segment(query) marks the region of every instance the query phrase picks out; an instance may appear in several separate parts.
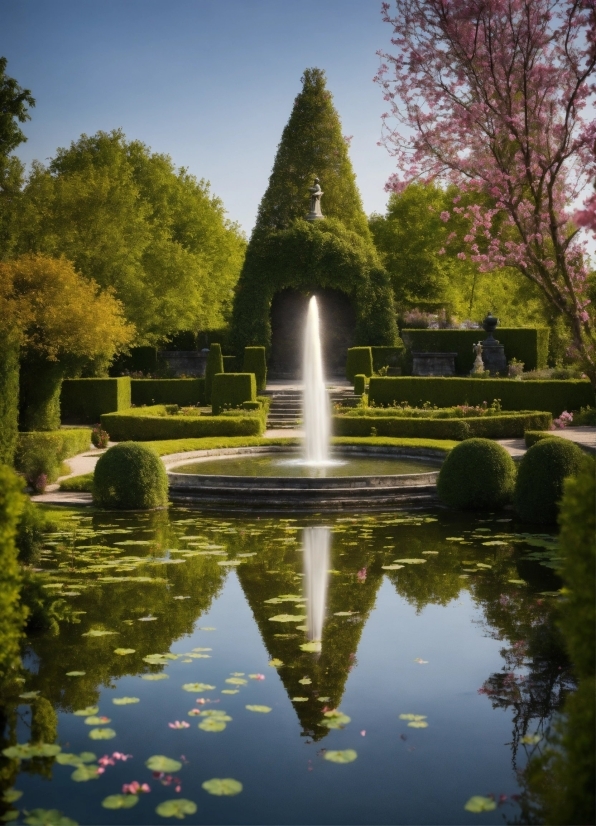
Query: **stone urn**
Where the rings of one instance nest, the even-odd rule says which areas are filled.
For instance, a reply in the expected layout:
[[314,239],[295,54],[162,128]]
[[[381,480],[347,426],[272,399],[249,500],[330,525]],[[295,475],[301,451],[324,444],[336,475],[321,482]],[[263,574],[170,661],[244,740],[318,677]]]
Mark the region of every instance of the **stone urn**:
[[490,371],[491,375],[501,373],[507,370],[507,361],[505,355],[504,347],[494,336],[495,330],[499,322],[498,318],[494,316],[489,312],[483,321],[482,326],[487,334],[487,338],[482,343],[482,359],[486,370]]

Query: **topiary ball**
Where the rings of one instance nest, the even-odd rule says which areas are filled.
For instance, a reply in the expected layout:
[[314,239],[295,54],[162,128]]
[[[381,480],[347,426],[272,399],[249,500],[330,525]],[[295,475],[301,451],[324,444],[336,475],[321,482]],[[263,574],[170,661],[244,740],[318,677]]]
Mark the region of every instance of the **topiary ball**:
[[562,498],[564,478],[578,474],[584,454],[580,448],[569,440],[559,437],[554,437],[541,440],[528,449],[520,464],[514,494],[514,506],[521,519],[530,522],[548,524],[554,524],[557,520],[559,502]]
[[130,441],[120,443],[107,450],[99,459],[96,465],[93,483],[93,501],[98,506],[111,509],[151,509],[166,506],[168,501],[168,483],[167,476],[163,463],[152,449],[142,444]]
[[516,471],[515,463],[505,448],[492,440],[481,438],[472,438],[462,442],[450,451],[440,470],[437,485],[437,492],[442,501],[452,508],[468,510],[501,508],[511,500],[514,490]]

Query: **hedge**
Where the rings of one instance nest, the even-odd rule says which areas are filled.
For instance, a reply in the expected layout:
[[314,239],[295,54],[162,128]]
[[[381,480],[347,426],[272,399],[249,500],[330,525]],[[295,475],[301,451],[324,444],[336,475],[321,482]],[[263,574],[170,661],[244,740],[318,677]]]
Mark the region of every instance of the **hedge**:
[[14,678],[19,672],[21,632],[25,621],[25,612],[20,599],[21,575],[17,557],[15,538],[20,517],[25,505],[25,497],[22,492],[23,484],[14,472],[5,466],[0,466],[0,641],[0,687],[9,676]]
[[464,510],[499,509],[510,503],[515,486],[516,468],[513,459],[502,445],[488,439],[471,438],[458,445],[450,452],[441,468],[437,482],[437,492],[441,500],[449,507]]
[[206,403],[205,392],[205,378],[182,378],[178,379],[131,379],[131,400],[134,405],[176,404],[180,406],[192,406]]
[[131,379],[126,376],[116,378],[93,378],[65,379],[62,384],[62,388],[60,400],[62,421],[71,422],[97,423],[103,413],[117,412],[131,408]]
[[594,405],[594,390],[588,380],[551,380],[524,382],[508,379],[486,379],[435,377],[371,377],[369,387],[369,403],[384,406],[405,402],[411,406],[421,406],[427,402],[438,407],[449,407],[461,404],[480,405],[484,402],[490,403],[495,399],[499,399],[504,410],[544,410],[558,417],[564,410],[578,410],[582,407]]
[[250,401],[256,401],[256,381],[254,373],[220,373],[213,376],[212,395],[212,415],[217,415],[226,409],[234,409],[242,406],[243,402]]
[[15,466],[17,470],[25,475],[28,481],[33,482],[41,473],[45,474],[50,482],[58,477],[61,463],[66,459],[89,450],[91,441],[91,430],[86,428],[74,428],[55,431],[40,431],[19,433],[15,457]]
[[373,372],[373,360],[371,347],[354,347],[348,349],[347,353],[346,372],[346,376],[349,381],[353,382],[356,375],[362,374],[366,376],[371,376]]
[[5,340],[0,350],[0,464],[12,465],[17,442],[18,422],[19,387],[19,347],[17,341]]
[[168,506],[168,480],[164,466],[157,454],[146,445],[129,442],[124,442],[110,448],[100,458],[95,466],[92,491],[94,504],[102,508],[137,509],[152,509]]
[[44,358],[28,355],[21,359],[19,382],[19,427],[25,431],[53,431],[59,428],[61,423],[60,408],[61,386],[69,368],[66,364],[56,361],[50,361]]
[[367,377],[363,374],[358,374],[354,376],[354,394],[362,396],[366,391],[366,383]]
[[224,364],[220,344],[216,343],[212,343],[207,357],[205,377],[205,399],[207,403],[211,403],[211,398],[213,378],[215,375],[224,372]]
[[531,411],[522,413],[462,419],[417,418],[360,416],[356,417],[344,416],[333,416],[332,430],[335,436],[368,436],[372,435],[437,439],[462,440],[473,437],[479,437],[496,439],[523,437],[525,429],[544,429],[549,427],[551,420],[549,413]]
[[183,439],[217,436],[257,436],[263,432],[264,426],[260,415],[251,414],[231,416],[172,416],[160,411],[160,406],[148,408],[120,413],[104,414],[101,418],[102,427],[109,433],[112,440],[117,441],[135,440],[140,441]]
[[403,359],[405,352],[405,345],[401,341],[399,345],[391,347],[387,346],[371,346],[373,366],[373,371],[378,371],[384,367],[388,367],[394,369],[403,367]]
[[265,347],[259,346],[249,346],[244,348],[243,372],[248,373],[254,373],[256,378],[258,392],[265,390],[266,384],[267,371]]
[[[454,367],[457,373],[468,374],[472,368],[475,357],[472,347],[475,343],[487,337],[483,330],[454,330],[402,329],[401,336],[408,351],[433,352],[458,352]],[[514,357],[525,364],[525,370],[543,369],[547,366],[549,339],[549,328],[496,328],[495,337],[505,347],[505,356],[509,362]]]
[[524,435],[525,444],[527,448],[529,448],[538,442],[548,438],[559,438],[555,432],[549,431],[543,431],[527,430]]

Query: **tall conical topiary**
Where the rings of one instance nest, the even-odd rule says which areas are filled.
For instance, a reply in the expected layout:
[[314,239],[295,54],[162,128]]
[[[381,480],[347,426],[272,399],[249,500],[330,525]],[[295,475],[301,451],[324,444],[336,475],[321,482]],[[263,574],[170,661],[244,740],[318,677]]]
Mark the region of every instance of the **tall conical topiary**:
[[288,229],[294,220],[305,217],[308,211],[308,190],[316,176],[320,179],[324,194],[321,204],[324,215],[338,219],[348,228],[368,238],[369,230],[348,152],[348,143],[343,136],[339,116],[333,104],[331,93],[326,88],[324,70],[306,69],[302,78],[303,88],[294,101],[293,109],[280,141],[268,186],[260,205],[253,235],[255,239],[264,231]]

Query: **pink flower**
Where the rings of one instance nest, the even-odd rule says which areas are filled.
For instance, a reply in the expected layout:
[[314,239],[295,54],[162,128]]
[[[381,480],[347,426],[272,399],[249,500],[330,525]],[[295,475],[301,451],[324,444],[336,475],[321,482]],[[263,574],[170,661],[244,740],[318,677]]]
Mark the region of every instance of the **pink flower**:
[[357,572],[357,578],[359,582],[365,582],[367,577],[367,568],[365,567],[363,568]]
[[123,784],[122,789],[122,794],[131,794],[135,795],[141,793],[150,793],[150,786],[146,783],[141,784],[137,781],[133,781],[127,784]]
[[176,720],[176,721],[172,723],[168,723],[168,726],[173,729],[185,729],[190,727],[190,723],[189,725],[186,721],[180,721]]

